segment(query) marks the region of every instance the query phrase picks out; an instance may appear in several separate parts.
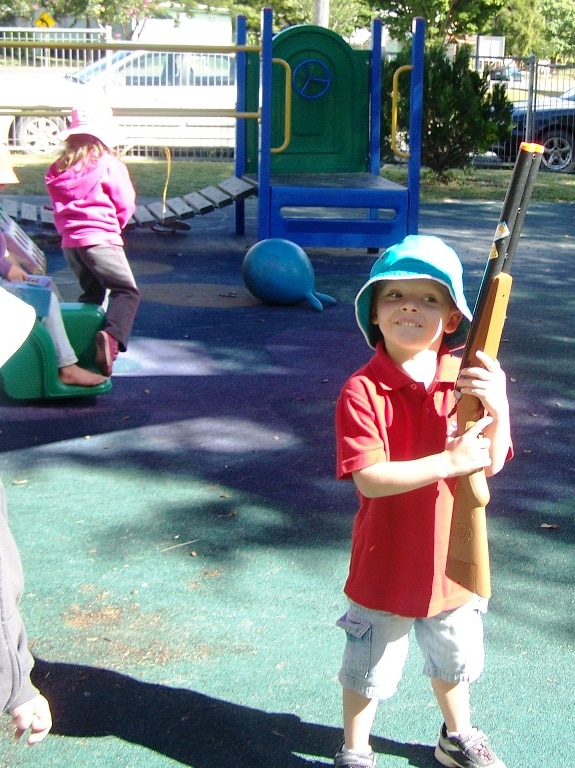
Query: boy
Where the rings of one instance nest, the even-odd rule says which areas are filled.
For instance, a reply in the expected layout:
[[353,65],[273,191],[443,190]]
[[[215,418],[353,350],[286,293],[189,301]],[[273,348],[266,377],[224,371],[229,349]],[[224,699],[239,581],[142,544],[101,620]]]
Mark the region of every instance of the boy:
[[[437,237],[409,236],[380,255],[355,301],[357,323],[376,355],[345,383],[336,407],[337,478],[354,478],[361,504],[354,523],[350,567],[345,589],[350,607],[337,623],[346,631],[347,640],[339,678],[343,687],[344,743],[334,759],[336,768],[373,768],[376,758],[368,742],[379,699],[391,698],[398,686],[408,651],[408,636],[412,626],[425,659],[424,672],[429,678],[444,719],[434,755],[444,766],[506,768],[491,750],[486,735],[472,726],[470,716],[469,685],[483,670],[482,600],[446,577],[445,567],[456,478],[483,468],[489,476],[500,471],[510,453],[511,440],[505,376],[498,363],[480,351],[477,356],[481,365],[458,372],[460,361],[449,352],[462,344],[471,315],[463,293],[462,266],[454,251]],[[455,436],[453,417],[457,391],[479,397],[487,414],[460,437]]]
[[[0,703],[0,712],[8,711],[11,715],[17,739],[29,730],[27,743],[31,746],[43,740],[51,729],[51,716],[49,704],[33,685],[29,677],[34,661],[28,649],[25,630],[18,608],[23,588],[23,577],[20,557],[7,523],[4,489],[0,481]],[[32,307],[0,288],[0,366],[5,363],[27,338],[35,320],[35,313]]]

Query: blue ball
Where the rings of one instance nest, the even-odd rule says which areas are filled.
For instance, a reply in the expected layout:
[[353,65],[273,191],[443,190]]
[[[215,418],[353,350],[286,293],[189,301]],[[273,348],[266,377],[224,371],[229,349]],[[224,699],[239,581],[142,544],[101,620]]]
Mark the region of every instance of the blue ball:
[[249,291],[262,302],[274,305],[291,305],[299,303],[314,293],[315,281],[313,267],[305,251],[298,245],[285,239],[271,238],[258,242],[249,249],[244,258],[242,269],[242,276]]

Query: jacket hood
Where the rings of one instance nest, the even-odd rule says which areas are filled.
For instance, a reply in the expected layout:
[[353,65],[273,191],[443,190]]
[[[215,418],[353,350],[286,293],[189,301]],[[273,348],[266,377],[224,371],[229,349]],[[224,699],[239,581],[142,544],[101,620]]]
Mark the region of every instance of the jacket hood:
[[62,201],[85,199],[97,185],[101,180],[105,172],[105,169],[102,163],[98,162],[92,165],[82,166],[79,164],[60,173],[56,172],[52,166],[46,174],[46,184],[57,196]]

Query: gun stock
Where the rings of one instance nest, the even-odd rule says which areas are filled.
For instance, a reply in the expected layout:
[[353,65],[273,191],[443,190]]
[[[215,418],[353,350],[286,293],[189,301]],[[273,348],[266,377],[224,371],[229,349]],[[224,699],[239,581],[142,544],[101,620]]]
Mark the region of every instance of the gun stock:
[[[497,358],[512,285],[512,278],[509,272],[521,228],[543,153],[543,147],[535,144],[522,143],[504,203],[503,210],[498,224],[475,308],[473,321],[462,360],[462,368],[477,364],[475,353],[482,349],[493,358]],[[486,515],[486,507],[490,499],[485,471],[481,470],[457,479],[446,568],[446,576],[482,597],[491,597],[491,585]],[[483,408],[479,399],[469,396],[462,396],[457,407],[457,430],[460,435],[483,416]]]
[[[446,576],[482,597],[490,597],[491,591],[486,515],[485,510],[490,499],[489,490],[484,470],[480,470],[470,475],[459,478],[456,487],[451,525],[451,531],[446,570]],[[473,345],[466,353],[467,364],[478,364],[473,359],[477,350],[483,350],[493,358],[497,358],[511,290],[512,278],[508,273],[500,273],[491,282],[485,303],[485,311],[477,326]],[[458,434],[462,434],[483,416],[483,406],[479,400],[469,395],[462,395],[457,407]]]

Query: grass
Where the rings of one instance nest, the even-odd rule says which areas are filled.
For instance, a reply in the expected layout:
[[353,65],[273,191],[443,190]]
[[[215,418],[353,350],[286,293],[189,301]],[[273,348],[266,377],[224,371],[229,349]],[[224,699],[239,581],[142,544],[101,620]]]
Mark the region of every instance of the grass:
[[[200,161],[173,159],[169,166],[165,159],[126,158],[126,160],[137,195],[141,198],[161,198],[168,179],[167,197],[177,197],[225,179],[233,175],[233,161]],[[16,195],[45,195],[44,176],[54,158],[40,158],[13,153],[14,170],[19,177],[20,183],[16,186],[7,187],[6,191]]]
[[[512,168],[472,168],[451,172],[451,180],[447,183],[438,183],[433,175],[424,170],[421,176],[421,201],[426,202],[473,200],[478,201],[503,201],[512,172]],[[540,170],[537,176],[531,199],[538,202],[558,202],[575,203],[575,174],[567,174]],[[406,183],[407,169],[391,166],[384,166],[383,174],[392,180],[401,183]]]
[[[470,168],[463,171],[454,171],[448,184],[441,184],[430,174],[424,170],[421,179],[421,201],[426,202],[471,200],[478,201],[503,201],[511,174],[511,168]],[[178,197],[229,177],[233,174],[233,163],[229,161],[198,161],[174,158],[171,162],[167,197]],[[156,198],[161,199],[168,174],[168,162],[164,159],[127,158],[127,164],[139,198]],[[43,178],[52,158],[41,159],[29,156],[14,154],[15,169],[20,180],[20,185],[7,187],[7,192],[17,195],[45,195]],[[575,202],[575,174],[567,174],[539,171],[531,200],[541,202]],[[383,175],[399,183],[405,183],[407,174],[405,167],[387,165],[382,171]]]

